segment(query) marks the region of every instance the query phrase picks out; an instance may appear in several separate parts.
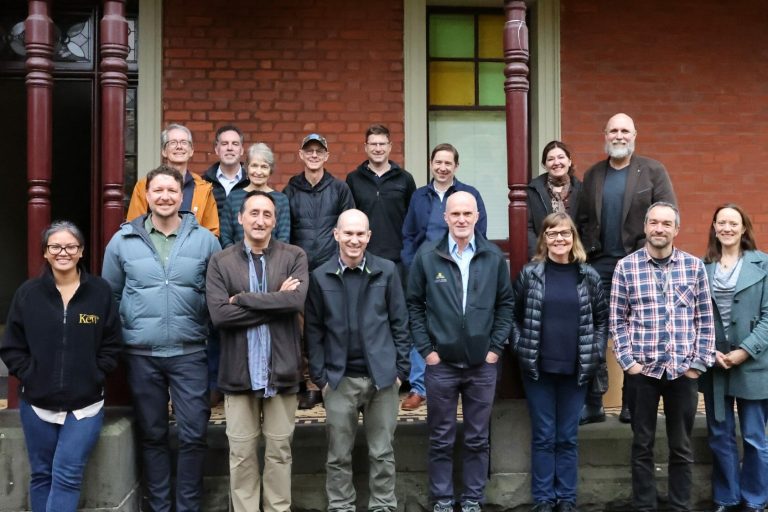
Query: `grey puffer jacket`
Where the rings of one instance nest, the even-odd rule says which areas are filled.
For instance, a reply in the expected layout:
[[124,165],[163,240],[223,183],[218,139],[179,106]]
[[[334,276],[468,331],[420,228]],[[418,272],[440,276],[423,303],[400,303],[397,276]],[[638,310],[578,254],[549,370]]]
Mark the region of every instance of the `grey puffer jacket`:
[[[539,347],[541,332],[541,319],[545,289],[545,261],[530,262],[521,271],[514,285],[514,305],[515,319],[512,336],[512,350],[517,356],[523,374],[534,380],[539,379]],[[608,303],[598,273],[589,265],[583,262],[579,266],[579,276],[577,286],[579,301],[579,343],[577,373],[579,385],[587,384],[605,358],[606,346],[608,334]]]

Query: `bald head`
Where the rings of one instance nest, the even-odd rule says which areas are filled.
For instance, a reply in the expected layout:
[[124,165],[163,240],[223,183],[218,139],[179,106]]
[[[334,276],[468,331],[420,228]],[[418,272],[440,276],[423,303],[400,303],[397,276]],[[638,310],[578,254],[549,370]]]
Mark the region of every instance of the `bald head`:
[[336,229],[342,229],[345,223],[363,223],[367,231],[369,228],[369,223],[367,215],[363,212],[359,210],[355,209],[346,210],[340,214],[337,220]]
[[356,267],[361,263],[371,236],[368,218],[362,211],[355,209],[351,209],[345,211],[339,215],[334,233],[334,237],[338,244],[339,248],[339,256],[343,263],[348,267]]
[[448,226],[450,235],[462,247],[469,243],[474,233],[474,229],[479,217],[477,202],[474,196],[468,192],[460,191],[449,196],[446,202],[444,218]]
[[627,165],[631,156],[634,152],[635,146],[636,131],[634,122],[631,117],[623,113],[617,113],[609,119],[605,127],[605,148],[606,154],[611,158],[611,163],[615,168],[620,169]]

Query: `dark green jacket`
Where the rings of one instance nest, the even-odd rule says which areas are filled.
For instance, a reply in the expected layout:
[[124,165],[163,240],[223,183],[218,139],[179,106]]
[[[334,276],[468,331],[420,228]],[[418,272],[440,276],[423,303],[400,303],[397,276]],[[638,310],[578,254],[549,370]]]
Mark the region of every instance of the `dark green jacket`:
[[469,266],[468,294],[465,311],[461,310],[463,293],[460,269],[448,253],[448,235],[439,240],[424,243],[417,252],[410,269],[406,301],[408,306],[411,333],[416,349],[424,358],[435,350],[444,362],[465,366],[473,366],[483,363],[488,352],[501,354],[511,332],[513,320],[513,294],[507,261],[500,249],[475,231],[476,252]]

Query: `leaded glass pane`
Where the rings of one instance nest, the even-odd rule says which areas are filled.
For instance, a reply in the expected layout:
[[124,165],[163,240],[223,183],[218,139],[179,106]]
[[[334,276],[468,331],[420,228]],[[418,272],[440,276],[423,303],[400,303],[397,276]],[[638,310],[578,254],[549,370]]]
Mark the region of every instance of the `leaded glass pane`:
[[503,59],[503,33],[505,20],[503,15],[480,15],[478,18],[478,57],[482,59]]
[[133,63],[137,63],[137,20],[134,18],[127,18],[128,28],[128,43],[129,51],[128,55],[126,59],[129,64]]
[[429,105],[434,106],[472,106],[475,102],[474,62],[450,62],[439,61],[429,63]]
[[474,20],[472,15],[462,15],[434,14],[429,17],[429,55],[433,58],[474,58]]
[[504,82],[505,78],[503,73],[504,63],[500,62],[481,62],[479,65],[479,104],[482,106],[501,106],[505,105]]

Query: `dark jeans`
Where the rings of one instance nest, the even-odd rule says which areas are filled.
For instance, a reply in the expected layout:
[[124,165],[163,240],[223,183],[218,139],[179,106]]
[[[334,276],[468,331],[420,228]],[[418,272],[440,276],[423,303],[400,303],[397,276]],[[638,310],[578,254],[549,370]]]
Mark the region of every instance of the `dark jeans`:
[[[610,301],[610,296],[613,272],[617,263],[620,258],[608,256],[602,256],[589,261],[589,263],[599,274],[605,295],[606,300]],[[590,382],[585,402],[589,406],[598,407],[602,406],[602,401],[603,393],[596,392],[592,391],[592,386]],[[607,381],[607,368],[604,364],[597,370],[602,373],[602,377]],[[624,385],[622,391],[622,405],[626,404],[626,390]],[[606,346],[603,350],[607,350]]]
[[135,412],[141,440],[143,471],[149,508],[154,512],[168,512],[172,510],[171,497],[171,453],[169,445],[169,415],[168,410],[169,388],[178,427],[178,455],[176,475],[176,512],[201,511],[203,465],[207,447],[207,427],[210,414],[208,395],[208,372],[205,350],[190,354],[166,358],[160,357],[127,355],[128,381],[133,394]]
[[642,512],[657,510],[657,494],[655,477],[654,448],[659,399],[663,397],[665,419],[669,450],[668,473],[668,496],[669,510],[684,512],[690,510],[690,502],[693,454],[690,439],[698,401],[698,393],[697,380],[682,376],[673,380],[667,380],[666,375],[660,379],[651,378],[641,374],[628,375],[624,377],[631,382],[630,389],[632,396],[629,404],[632,417],[633,440],[631,454],[633,501],[634,510]]
[[77,420],[72,413],[68,412],[63,425],[47,422],[39,418],[30,405],[21,399],[20,404],[20,417],[25,438],[30,466],[30,504],[33,512],[76,512],[79,500],[82,480],[88,458],[99,437],[104,415],[103,407],[95,416]]
[[462,399],[464,435],[463,446],[463,490],[461,501],[482,501],[489,470],[489,424],[497,377],[497,364],[484,363],[470,368],[461,368],[442,362],[436,365],[427,365],[425,380],[428,398],[427,405],[427,419],[430,441],[428,468],[430,497],[433,501],[454,500],[453,477],[453,450],[456,434],[456,416],[459,395]]
[[587,390],[586,385],[578,386],[576,375],[561,375],[541,372],[538,380],[523,377],[531,423],[531,493],[534,502],[567,502],[575,504],[577,495],[578,467],[578,430],[580,414]]

